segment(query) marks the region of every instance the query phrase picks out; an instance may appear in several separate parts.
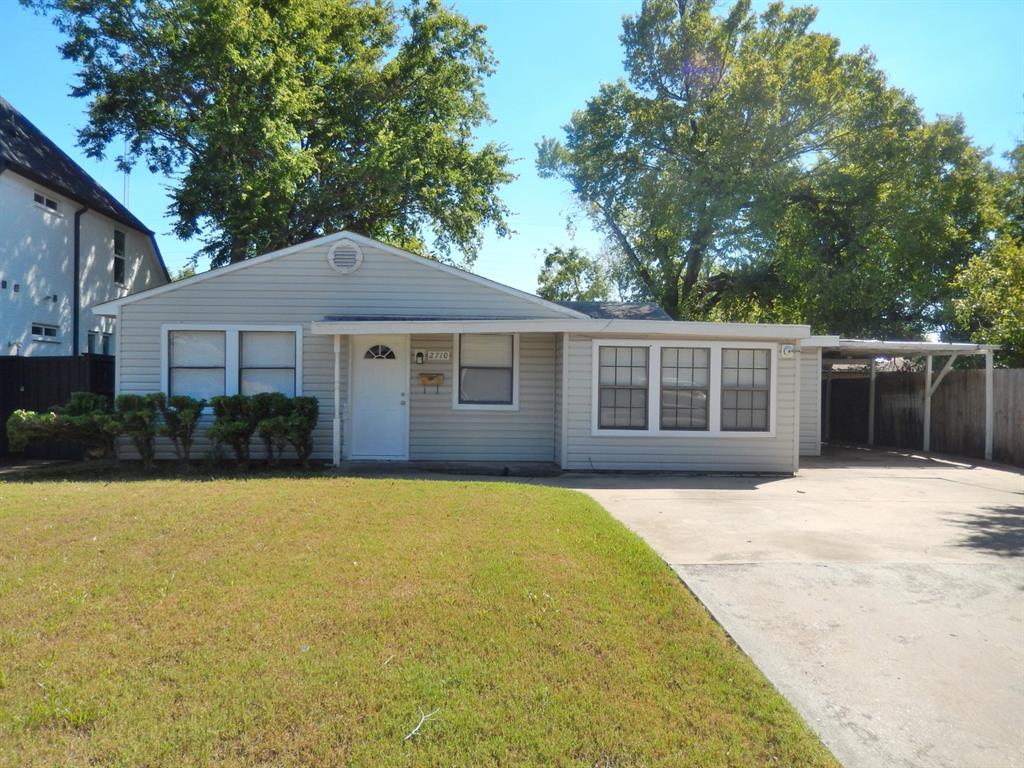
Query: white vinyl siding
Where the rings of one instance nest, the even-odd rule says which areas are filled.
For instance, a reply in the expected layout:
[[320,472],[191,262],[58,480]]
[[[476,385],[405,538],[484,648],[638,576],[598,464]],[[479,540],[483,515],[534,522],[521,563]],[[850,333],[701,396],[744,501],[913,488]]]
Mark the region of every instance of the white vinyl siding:
[[[594,355],[596,346],[622,344],[620,340],[599,338],[596,345],[594,336],[573,334],[569,336],[568,364],[567,415],[566,469],[755,472],[794,472],[794,445],[796,421],[796,365],[794,359],[782,359],[774,352],[772,361],[775,390],[774,431],[767,433],[720,433],[673,431],[669,430],[629,433],[624,430],[604,433],[594,428]],[[653,345],[676,346],[669,338],[645,342]],[[718,342],[733,347],[750,347],[749,342]],[[708,343],[689,341],[684,346],[708,347]]]
[[[556,462],[553,416],[555,407],[556,365],[556,335],[548,333],[519,334],[519,410],[466,410],[453,408],[453,373],[454,355],[452,334],[411,335],[411,348],[428,352],[450,352],[448,361],[431,361],[411,366],[410,399],[410,459],[414,461],[497,461]],[[445,382],[438,387],[418,385],[417,380],[420,373],[441,373]]]
[[801,456],[818,456],[821,452],[821,400],[822,360],[820,348],[804,348],[800,355],[801,372],[800,377],[800,425],[799,452]]
[[[331,458],[334,378],[333,337],[311,335],[309,322],[337,315],[419,316],[453,315],[475,317],[565,318],[563,313],[439,270],[371,246],[363,246],[365,260],[357,271],[343,276],[330,267],[325,256],[331,244],[323,244],[200,282],[122,306],[119,322],[118,388],[120,392],[151,393],[161,389],[160,327],[186,317],[190,323],[248,324],[302,324],[302,394],[319,398],[320,414],[314,438],[314,458]],[[521,412],[460,412],[458,423],[468,430],[460,443],[458,427],[446,434],[452,438],[450,452],[466,459],[481,458],[472,446],[497,446],[496,459],[552,461],[553,450],[551,426],[553,387],[541,396],[537,386],[538,364],[523,357],[520,381]],[[417,458],[431,458],[431,447],[450,425],[431,417],[429,429],[412,428],[412,449],[422,448]],[[527,435],[506,440],[501,433],[503,419],[515,420],[518,415]],[[346,408],[348,340],[342,336],[342,416]],[[452,418],[451,361],[445,362],[445,413]],[[162,438],[158,442],[160,457],[173,458],[173,447]],[[210,446],[201,438],[195,445],[195,456],[201,459]],[[412,366],[412,374],[438,369],[434,365]],[[452,335],[445,334],[443,348],[452,353]],[[554,336],[536,335],[545,339],[553,356]],[[553,360],[543,376],[553,378]],[[423,347],[414,338],[413,349]],[[412,386],[414,400],[419,390]]]

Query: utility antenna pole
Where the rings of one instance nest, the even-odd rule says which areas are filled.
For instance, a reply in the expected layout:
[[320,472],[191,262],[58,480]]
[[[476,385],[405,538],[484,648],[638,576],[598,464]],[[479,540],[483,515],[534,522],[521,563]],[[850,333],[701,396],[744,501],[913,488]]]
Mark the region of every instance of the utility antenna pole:
[[[129,179],[130,173],[125,163],[125,170],[123,170],[123,204],[127,209],[129,206],[129,199],[130,183]],[[125,138],[122,159],[123,164],[127,154],[127,138]]]

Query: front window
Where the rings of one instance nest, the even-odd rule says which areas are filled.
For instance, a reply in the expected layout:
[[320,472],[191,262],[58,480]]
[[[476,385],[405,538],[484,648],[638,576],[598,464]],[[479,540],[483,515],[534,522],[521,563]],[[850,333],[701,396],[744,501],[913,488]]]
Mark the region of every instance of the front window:
[[119,230],[114,230],[114,245],[113,278],[116,285],[125,286],[126,260],[126,248],[125,233]]
[[200,399],[206,399],[225,394],[226,375],[226,335],[224,331],[199,331],[173,330],[168,333],[168,394],[172,396],[185,395]]
[[513,334],[462,334],[459,339],[458,404],[514,405],[514,370],[515,340]]
[[661,380],[660,425],[662,430],[705,430],[709,428],[708,412],[710,348],[689,348],[663,347],[661,351]]
[[244,395],[249,395],[266,392],[280,392],[290,397],[295,395],[296,350],[294,333],[274,331],[240,331],[240,347],[239,392]]
[[725,431],[769,431],[770,369],[771,354],[765,349],[722,349],[721,428]]
[[648,359],[649,351],[646,347],[630,346],[601,346],[599,352],[598,391],[598,425],[600,429],[623,429],[646,430],[648,423]]

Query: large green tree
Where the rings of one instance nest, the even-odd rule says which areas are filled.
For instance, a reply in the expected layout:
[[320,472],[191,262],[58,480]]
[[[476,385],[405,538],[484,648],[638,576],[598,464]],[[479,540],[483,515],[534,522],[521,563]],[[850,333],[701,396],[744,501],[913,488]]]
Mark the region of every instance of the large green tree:
[[578,300],[583,301],[606,300],[611,297],[611,282],[605,265],[598,259],[592,258],[575,246],[565,247],[554,247],[545,252],[544,265],[538,277],[538,295],[550,301]]
[[998,219],[991,248],[973,257],[957,276],[953,284],[958,293],[954,303],[958,320],[975,341],[1002,345],[1001,360],[1011,365],[1024,366],[1024,143],[1020,143],[1006,155],[1010,169],[1000,173],[996,183],[996,206]]
[[430,245],[443,257],[459,256],[471,264],[487,227],[507,235],[506,210],[496,190],[512,178],[505,148],[492,143],[476,146],[474,130],[490,119],[482,88],[495,63],[481,28],[434,0],[411,3],[399,10],[383,0],[21,0],[52,15],[66,37],[61,54],[79,65],[74,95],[90,99],[88,125],[79,134],[80,143],[91,156],[100,156],[119,138],[129,147],[120,160],[127,168],[139,161],[170,177],[177,236],[202,238],[213,266],[232,262],[345,227],[410,247]]
[[949,277],[984,245],[986,228],[980,212],[985,199],[987,165],[954,119],[927,125],[910,97],[890,87],[869,52],[841,54],[838,39],[809,30],[816,11],[773,4],[762,13],[752,12],[749,0],[739,0],[721,17],[710,0],[645,0],[639,15],[625,18],[622,38],[628,79],[605,85],[568,124],[564,141],[545,139],[538,147],[539,173],[566,180],[583,206],[617,249],[639,295],[656,300],[675,318],[800,320],[843,333],[918,333],[948,318]]

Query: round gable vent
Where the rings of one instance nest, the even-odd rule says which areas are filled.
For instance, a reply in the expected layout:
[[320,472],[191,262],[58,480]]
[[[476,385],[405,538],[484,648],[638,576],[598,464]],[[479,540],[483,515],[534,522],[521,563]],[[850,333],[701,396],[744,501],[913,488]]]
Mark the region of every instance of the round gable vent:
[[363,253],[358,244],[348,240],[341,240],[328,249],[327,260],[333,269],[342,274],[348,274],[354,272],[361,264],[363,260]]

